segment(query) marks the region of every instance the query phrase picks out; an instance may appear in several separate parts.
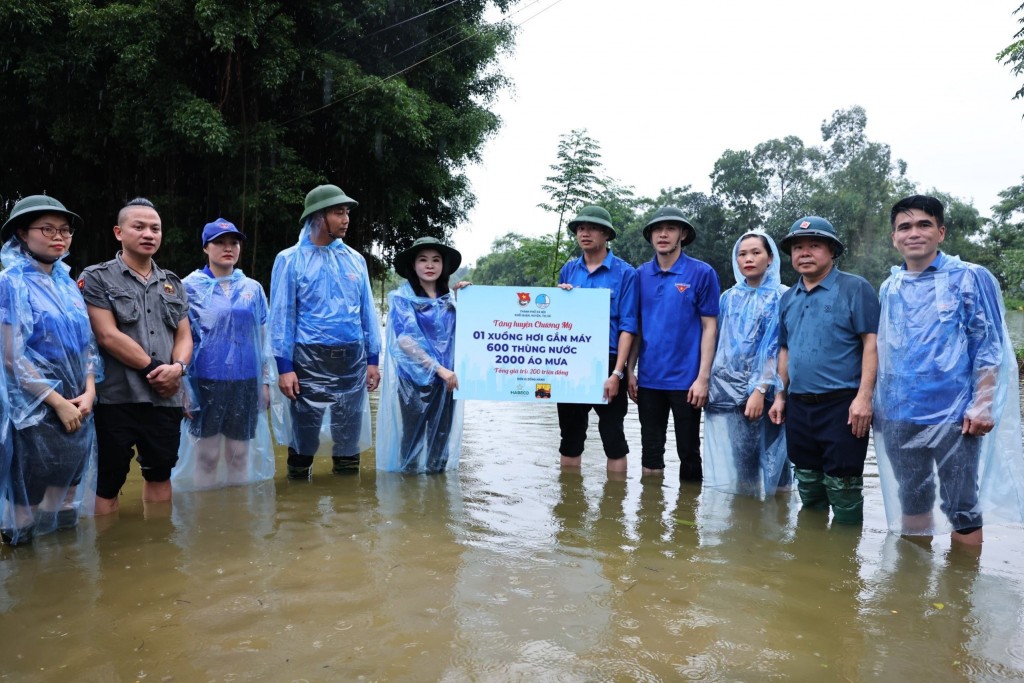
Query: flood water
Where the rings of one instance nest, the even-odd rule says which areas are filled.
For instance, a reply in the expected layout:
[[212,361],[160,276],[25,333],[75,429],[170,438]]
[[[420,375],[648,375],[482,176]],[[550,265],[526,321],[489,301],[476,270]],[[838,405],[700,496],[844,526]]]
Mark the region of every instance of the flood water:
[[175,496],[173,507],[142,508],[137,469],[125,491],[118,518],[84,519],[79,529],[42,537],[26,548],[0,550],[0,680],[20,681],[659,681],[1007,681],[1024,679],[1024,528],[988,527],[981,559],[951,548],[946,536],[926,547],[887,534],[874,464],[869,465],[864,529],[827,528],[824,517],[800,515],[795,497],[756,501],[679,485],[672,458],[665,480],[640,478],[638,424],[633,406],[626,425],[634,454],[625,481],[610,480],[593,425],[581,475],[559,472],[557,420],[553,406],[472,402],[467,405],[463,460],[458,474],[419,478],[376,473],[370,456],[358,476],[332,476],[329,459],[317,460],[312,483],[284,480],[284,453],[279,453],[277,481],[255,486]]

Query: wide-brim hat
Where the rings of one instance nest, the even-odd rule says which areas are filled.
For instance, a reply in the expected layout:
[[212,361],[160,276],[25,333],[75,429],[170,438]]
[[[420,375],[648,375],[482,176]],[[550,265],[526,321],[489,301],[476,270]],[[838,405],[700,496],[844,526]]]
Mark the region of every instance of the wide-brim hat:
[[827,220],[817,216],[805,216],[794,223],[786,236],[779,242],[779,246],[786,254],[790,254],[790,248],[793,240],[802,237],[823,237],[832,241],[837,246],[832,257],[837,258],[844,252],[844,244],[839,240],[835,227]]
[[300,222],[305,220],[309,215],[317,211],[338,205],[347,205],[353,207],[357,207],[359,202],[348,196],[339,186],[327,184],[318,186],[309,192],[305,199],[305,207],[304,211],[300,217]]
[[395,258],[394,266],[397,274],[408,279],[415,277],[415,271],[413,266],[417,254],[424,249],[434,249],[440,252],[444,266],[445,272],[449,275],[453,274],[459,267],[462,261],[462,256],[460,252],[432,237],[422,237],[415,240],[412,246],[401,252]]
[[608,229],[610,233],[608,239],[611,240],[615,238],[617,234],[611,221],[611,216],[609,212],[600,206],[585,206],[580,211],[578,215],[568,223],[567,230],[575,236],[577,227],[584,223],[588,223],[601,226]]
[[55,213],[65,216],[71,224],[72,228],[77,230],[82,224],[82,219],[76,214],[68,210],[60,201],[45,195],[31,195],[20,200],[14,205],[8,218],[0,230],[0,240],[5,242],[9,239],[16,229],[27,226],[35,215],[50,213]]
[[654,227],[659,223],[668,222],[678,223],[689,230],[687,234],[681,241],[681,246],[685,246],[693,242],[696,238],[696,230],[693,224],[686,219],[681,209],[673,206],[664,206],[659,208],[648,222],[643,229],[643,236],[650,244]]

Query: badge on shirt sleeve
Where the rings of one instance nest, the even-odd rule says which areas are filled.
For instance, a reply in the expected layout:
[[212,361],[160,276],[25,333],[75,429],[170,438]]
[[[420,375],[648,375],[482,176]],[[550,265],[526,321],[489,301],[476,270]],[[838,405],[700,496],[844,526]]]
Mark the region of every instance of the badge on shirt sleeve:
[[84,279],[85,278],[81,278],[77,281],[77,285],[80,291],[84,291],[85,286]]
[[175,295],[175,289],[172,284],[168,283],[164,283],[163,288],[166,294],[171,295]]

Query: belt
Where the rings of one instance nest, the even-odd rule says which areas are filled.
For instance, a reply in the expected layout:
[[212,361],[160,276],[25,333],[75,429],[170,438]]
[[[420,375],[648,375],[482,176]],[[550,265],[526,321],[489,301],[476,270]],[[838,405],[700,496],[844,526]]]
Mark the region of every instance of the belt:
[[842,389],[835,391],[817,394],[803,393],[805,394],[795,393],[790,393],[788,397],[801,403],[812,404],[819,404],[829,402],[848,397],[855,396],[859,390],[855,389]]

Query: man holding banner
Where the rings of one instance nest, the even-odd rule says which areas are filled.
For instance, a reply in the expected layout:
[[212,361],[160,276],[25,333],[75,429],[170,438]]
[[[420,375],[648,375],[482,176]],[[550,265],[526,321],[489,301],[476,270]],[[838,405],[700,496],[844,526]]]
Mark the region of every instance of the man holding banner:
[[607,459],[608,472],[626,472],[628,448],[622,425],[628,408],[624,380],[624,370],[634,336],[638,331],[636,272],[628,263],[612,254],[608,244],[616,235],[609,212],[599,206],[586,206],[568,225],[567,230],[574,235],[583,253],[581,257],[568,261],[560,271],[559,287],[566,290],[575,288],[608,289],[610,298],[609,377],[604,381],[603,404],[558,403],[557,408],[561,436],[560,451],[562,468],[579,468],[586,438],[590,409],[598,414],[598,427]]

